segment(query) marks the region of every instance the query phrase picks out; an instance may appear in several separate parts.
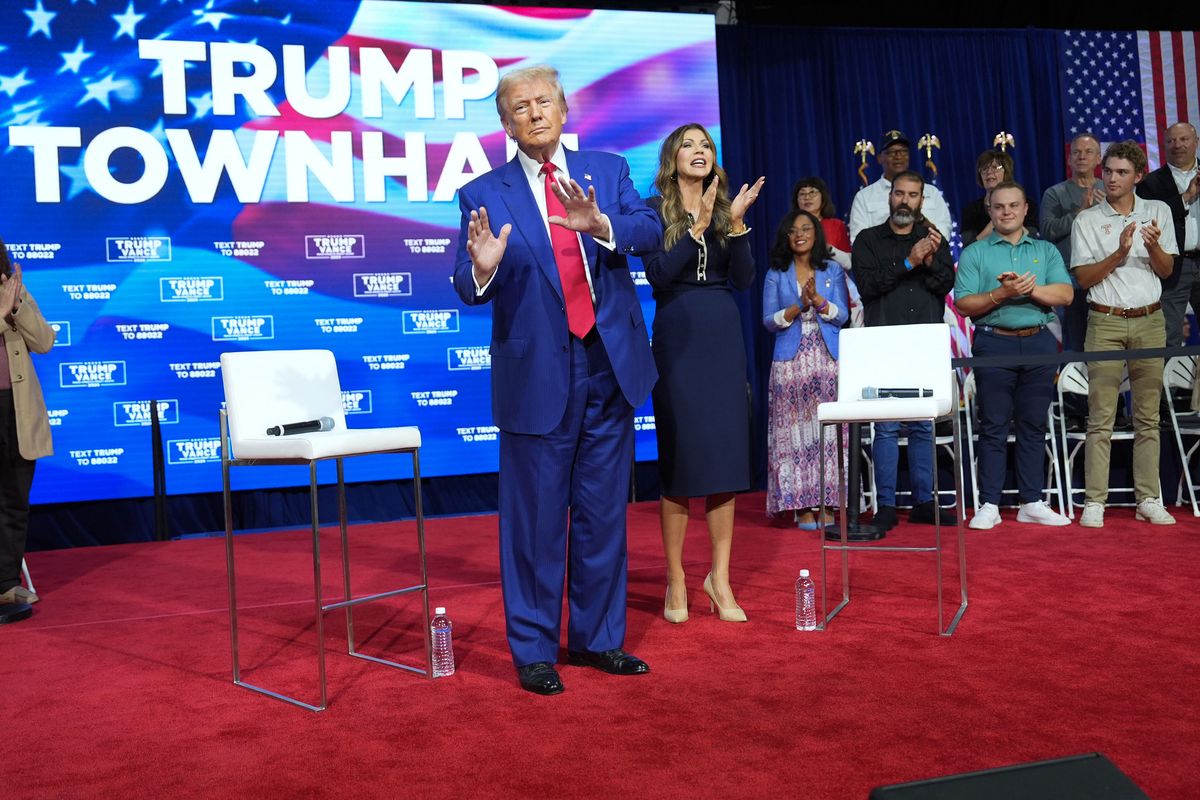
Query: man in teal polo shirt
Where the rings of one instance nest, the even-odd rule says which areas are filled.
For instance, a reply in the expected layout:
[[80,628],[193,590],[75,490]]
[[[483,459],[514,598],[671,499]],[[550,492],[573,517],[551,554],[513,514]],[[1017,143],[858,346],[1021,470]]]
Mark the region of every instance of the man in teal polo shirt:
[[[1028,206],[1023,187],[1008,180],[992,189],[987,210],[994,228],[989,238],[970,245],[961,254],[955,285],[956,308],[975,322],[974,356],[1032,356],[1057,353],[1059,343],[1045,325],[1054,318],[1053,308],[1071,302],[1074,293],[1069,273],[1057,248],[1047,241],[1030,238],[1022,226]],[[1016,521],[1055,526],[1069,525],[1069,520],[1044,504],[1044,440],[1057,367],[1056,363],[980,368],[974,369],[979,411],[978,474],[981,507],[969,523],[972,529],[991,529],[1002,521],[998,509],[1005,476],[1006,442],[1011,424],[1015,426],[1015,471],[1020,505]]]

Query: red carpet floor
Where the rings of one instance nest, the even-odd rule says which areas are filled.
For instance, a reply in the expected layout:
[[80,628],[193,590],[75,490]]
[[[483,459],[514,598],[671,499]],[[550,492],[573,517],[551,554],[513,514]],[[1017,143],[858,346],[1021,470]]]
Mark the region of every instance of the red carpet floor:
[[[937,637],[931,556],[877,553],[851,558],[854,601],[823,633],[792,630],[797,569],[819,565],[816,535],[766,526],[761,494],[739,499],[733,584],[750,624],[721,623],[708,613],[700,584],[708,568],[707,536],[698,517],[688,533],[691,621],[676,627],[661,619],[664,579],[655,503],[630,506],[629,648],[653,666],[648,676],[625,678],[564,666],[565,694],[545,699],[519,691],[504,640],[493,517],[438,519],[427,523],[432,603],[447,606],[454,621],[458,674],[435,682],[338,654],[344,629],[337,614],[328,617],[330,710],[316,715],[231,685],[223,541],[217,538],[31,554],[29,562],[43,600],[32,620],[0,628],[0,673],[8,713],[0,794],[19,798],[264,797],[762,797],[863,798],[877,785],[1100,750],[1157,800],[1200,797],[1195,774],[1200,733],[1200,638],[1196,623],[1200,577],[1200,525],[1189,515],[1172,529],[1137,524],[1128,510],[1110,510],[1108,528],[1049,529],[1007,522],[995,531],[968,533],[971,606],[954,637]],[[239,536],[243,658],[246,680],[315,697],[310,562],[305,531]],[[352,530],[356,591],[380,591],[413,581],[413,525],[363,525]],[[368,636],[363,650],[417,661],[422,645],[412,598],[358,612],[355,626]],[[341,577],[335,534],[323,538],[325,582],[332,596]],[[932,529],[901,527],[888,540],[918,544]]]

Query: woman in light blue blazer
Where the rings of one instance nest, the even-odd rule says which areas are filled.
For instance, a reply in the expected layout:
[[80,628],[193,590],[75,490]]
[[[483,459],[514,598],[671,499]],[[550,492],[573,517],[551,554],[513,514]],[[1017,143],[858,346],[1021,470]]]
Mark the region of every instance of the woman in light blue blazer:
[[[767,510],[770,515],[793,510],[802,529],[816,529],[820,523],[814,516],[823,496],[818,473],[821,435],[816,406],[837,397],[838,336],[849,317],[849,300],[844,271],[833,259],[819,219],[807,211],[795,210],[781,221],[770,255],[771,268],[764,283],[763,324],[777,334],[769,383],[768,466]],[[831,507],[837,504],[836,470],[827,470],[823,502]],[[831,429],[824,438],[827,463],[836,463],[836,436]]]

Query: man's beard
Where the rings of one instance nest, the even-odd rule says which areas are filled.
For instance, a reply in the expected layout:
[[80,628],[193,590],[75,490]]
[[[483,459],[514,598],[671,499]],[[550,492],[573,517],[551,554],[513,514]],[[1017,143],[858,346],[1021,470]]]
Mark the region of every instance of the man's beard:
[[891,217],[891,222],[899,227],[907,227],[914,224],[918,218],[917,212],[908,207],[906,204],[900,204],[892,210]]

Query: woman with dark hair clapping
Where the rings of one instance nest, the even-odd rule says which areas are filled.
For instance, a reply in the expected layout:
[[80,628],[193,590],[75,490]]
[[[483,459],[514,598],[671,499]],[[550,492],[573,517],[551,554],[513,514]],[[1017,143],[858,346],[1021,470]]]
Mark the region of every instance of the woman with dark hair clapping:
[[652,344],[659,377],[653,391],[661,485],[661,523],[668,575],[663,617],[677,624],[688,618],[683,549],[691,497],[703,497],[712,550],[712,568],[702,585],[711,605],[724,621],[747,621],[728,582],[736,492],[750,488],[749,401],[745,352],[738,309],[730,293],[750,287],[756,273],[743,217],[762,189],[763,178],[729,198],[725,172],[717,165],[714,141],[702,125],[688,124],[673,131],[663,143],[655,184],[658,195],[649,201],[659,214],[664,230],[664,249],[643,259],[656,302]]
[[817,520],[814,513],[824,497],[824,505],[837,506],[836,470],[827,470],[824,488],[819,481],[820,447],[825,446],[827,463],[836,463],[836,440],[831,430],[823,440],[816,412],[818,403],[837,398],[837,364],[839,332],[847,322],[849,300],[844,270],[832,259],[819,218],[807,211],[795,210],[781,221],[770,255],[771,268],[764,283],[763,324],[777,335],[769,381],[767,512],[772,515],[787,511],[796,511],[801,529],[817,529],[824,520]]

